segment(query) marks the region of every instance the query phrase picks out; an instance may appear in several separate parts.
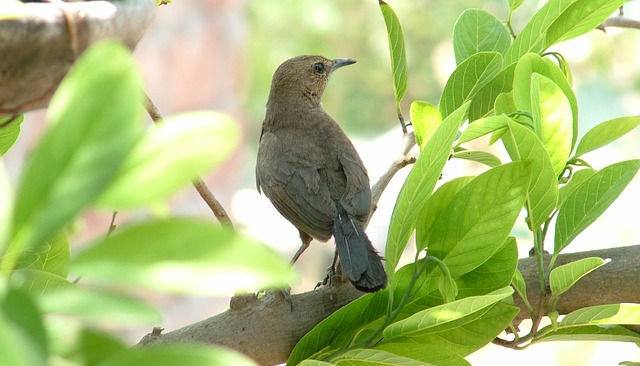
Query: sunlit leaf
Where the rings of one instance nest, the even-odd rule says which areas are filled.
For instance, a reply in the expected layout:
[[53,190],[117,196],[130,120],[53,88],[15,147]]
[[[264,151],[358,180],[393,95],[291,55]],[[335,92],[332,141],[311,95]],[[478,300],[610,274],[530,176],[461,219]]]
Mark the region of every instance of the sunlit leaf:
[[550,288],[553,295],[557,297],[571,288],[575,283],[588,274],[606,263],[606,261],[601,258],[592,257],[588,258],[585,258],[559,266],[553,269],[550,274],[549,279]]
[[604,146],[612,142],[626,134],[640,125],[640,116],[634,116],[630,117],[625,117],[617,118],[601,123],[594,127],[585,134],[579,142],[576,151],[574,158],[578,157],[592,151]]
[[596,170],[590,168],[586,168],[574,172],[570,179],[568,183],[561,187],[559,190],[558,208],[561,208],[566,200],[576,188],[597,172]]
[[353,349],[339,356],[336,364],[339,366],[355,366],[359,365],[366,366],[379,366],[388,365],[411,366],[429,366],[433,364],[423,362],[413,359],[404,357],[391,353],[373,349]]
[[390,53],[396,103],[399,110],[399,104],[406,92],[407,86],[407,76],[406,55],[403,32],[399,19],[391,7],[383,1],[379,0],[379,5],[386,25],[389,44]]
[[416,141],[421,150],[429,140],[435,131],[442,122],[442,117],[438,108],[430,103],[422,101],[415,101],[411,103],[410,114],[411,120],[414,130]]
[[545,327],[541,329],[542,336],[536,337],[532,340],[532,343],[546,342],[567,341],[611,341],[640,343],[640,334],[628,329],[623,326],[613,325],[602,326],[598,325],[579,325],[577,326],[563,326],[557,327],[554,331],[548,332],[552,326]]
[[483,164],[490,167],[496,167],[502,164],[501,160],[496,156],[490,153],[483,151],[478,151],[464,150],[452,154],[452,158],[468,160]]
[[560,326],[573,325],[593,325],[597,324],[604,325],[640,325],[640,304],[631,304],[623,303],[621,304],[610,304],[581,308],[566,315],[559,324]]
[[606,167],[594,174],[573,190],[564,203],[558,214],[555,233],[554,255],[558,255],[572,240],[599,217],[622,192],[640,169],[640,160],[630,160],[614,164]]
[[[513,81],[516,64],[512,64],[503,69],[491,79],[488,83],[481,87],[472,100],[469,111],[469,120],[474,121],[481,118],[489,116],[494,110],[494,106],[499,95],[510,92],[513,87]],[[502,111],[495,111],[496,116],[504,112]]]

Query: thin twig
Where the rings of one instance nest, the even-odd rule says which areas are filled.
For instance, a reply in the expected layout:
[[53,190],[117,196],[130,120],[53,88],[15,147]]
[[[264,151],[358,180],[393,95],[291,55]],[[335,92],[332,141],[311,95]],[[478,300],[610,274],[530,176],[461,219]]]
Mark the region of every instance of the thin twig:
[[116,210],[114,210],[112,214],[111,222],[110,223],[105,239],[108,239],[116,228],[115,221],[118,211]]
[[[192,184],[195,188],[221,224],[231,229],[234,228],[229,216],[224,208],[208,188],[202,179],[199,177],[192,181]],[[160,123],[163,119],[155,105],[147,95],[145,95],[146,100],[145,107],[149,115],[156,124]]]
[[370,218],[377,209],[377,206],[382,194],[392,179],[399,170],[415,162],[416,157],[409,153],[416,144],[414,132],[405,133],[405,146],[402,153],[390,166],[372,187],[372,206]]

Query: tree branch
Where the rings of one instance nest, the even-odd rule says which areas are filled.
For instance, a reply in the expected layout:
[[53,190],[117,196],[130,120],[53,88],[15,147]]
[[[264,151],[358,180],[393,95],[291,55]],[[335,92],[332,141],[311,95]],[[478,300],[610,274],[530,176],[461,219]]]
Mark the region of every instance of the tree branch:
[[611,17],[607,19],[602,23],[595,28],[606,32],[606,28],[611,27],[625,28],[640,29],[640,21],[628,18],[622,15]]
[[[177,342],[192,342],[221,345],[234,349],[252,358],[262,365],[270,365],[284,362],[299,339],[318,323],[336,310],[363,295],[348,283],[341,283],[333,286],[292,296],[293,310],[279,293],[269,293],[259,300],[251,294],[232,298],[230,309],[223,313],[165,334],[147,334],[138,345],[147,345]],[[559,255],[558,265],[589,257],[611,258],[612,261],[584,278],[570,290],[562,296],[557,308],[561,315],[584,307],[604,304],[628,302],[640,303],[640,292],[637,282],[640,277],[640,245],[630,247],[614,248]],[[529,300],[535,307],[542,302],[538,284],[537,267],[534,258],[525,258],[520,260],[519,267],[527,284]],[[515,295],[515,304],[520,307],[521,311],[516,320],[520,321],[528,317],[527,309],[519,297]]]
[[[192,185],[193,185],[209,208],[211,209],[214,215],[223,226],[233,229],[233,224],[228,214],[222,205],[208,188],[202,179],[199,177],[192,181]],[[156,124],[160,123],[163,119],[157,108],[150,98],[145,93],[145,107],[149,115]]]

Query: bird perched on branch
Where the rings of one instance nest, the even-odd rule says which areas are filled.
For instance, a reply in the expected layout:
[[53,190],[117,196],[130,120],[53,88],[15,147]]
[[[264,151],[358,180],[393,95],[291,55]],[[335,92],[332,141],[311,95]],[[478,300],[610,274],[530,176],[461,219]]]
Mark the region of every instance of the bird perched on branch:
[[314,238],[324,242],[334,237],[338,256],[345,275],[357,289],[367,292],[374,292],[386,287],[387,279],[380,255],[373,247],[364,230],[371,208],[371,194],[368,175],[360,158],[351,142],[337,123],[322,109],[321,98],[330,76],[336,69],[357,62],[350,59],[328,59],[321,56],[299,56],[286,61],[279,66],[273,77],[260,139],[256,169],[257,188],[268,197],[279,212],[299,230],[302,245],[293,258],[293,264]]

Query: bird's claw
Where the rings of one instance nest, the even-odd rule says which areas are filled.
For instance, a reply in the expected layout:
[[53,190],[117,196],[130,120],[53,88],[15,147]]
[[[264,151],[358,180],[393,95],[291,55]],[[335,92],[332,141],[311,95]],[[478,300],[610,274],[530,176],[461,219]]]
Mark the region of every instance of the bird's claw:
[[328,267],[325,272],[325,276],[322,281],[319,281],[314,288],[314,290],[318,289],[319,287],[328,285],[331,286],[331,282],[332,278],[335,274],[335,270],[333,266],[333,265],[329,267]]

